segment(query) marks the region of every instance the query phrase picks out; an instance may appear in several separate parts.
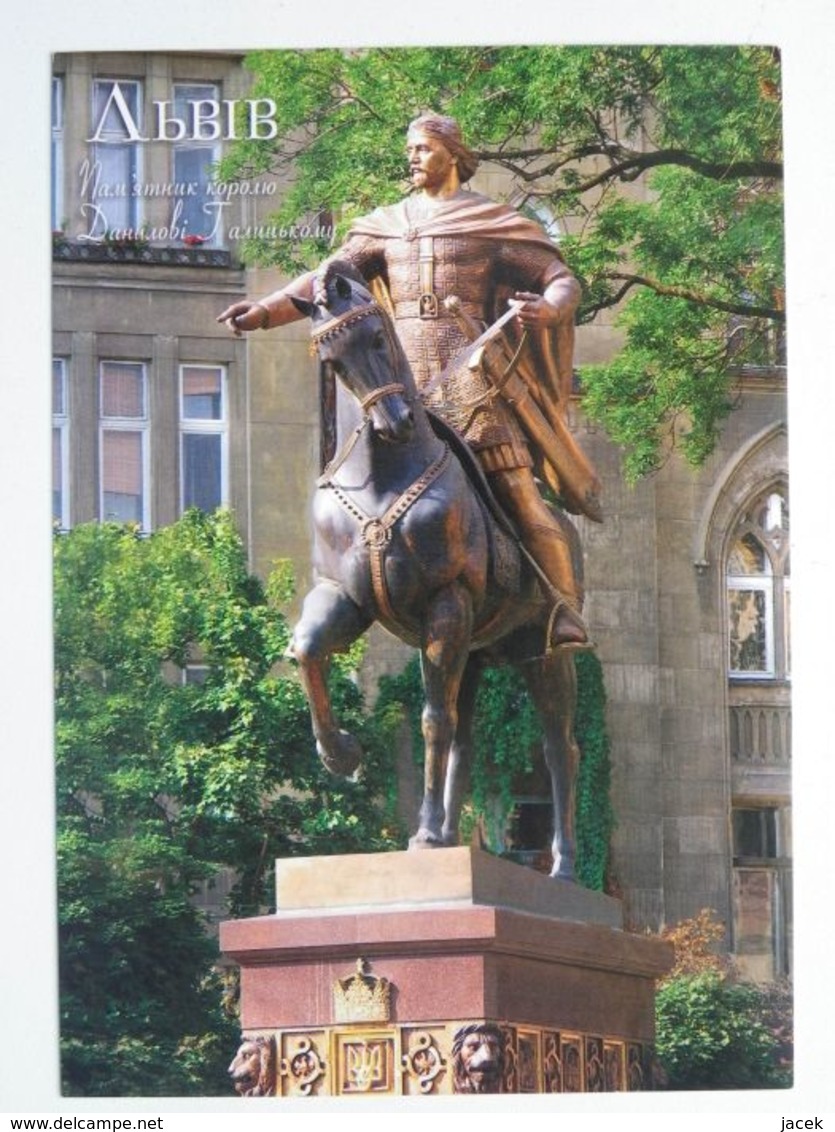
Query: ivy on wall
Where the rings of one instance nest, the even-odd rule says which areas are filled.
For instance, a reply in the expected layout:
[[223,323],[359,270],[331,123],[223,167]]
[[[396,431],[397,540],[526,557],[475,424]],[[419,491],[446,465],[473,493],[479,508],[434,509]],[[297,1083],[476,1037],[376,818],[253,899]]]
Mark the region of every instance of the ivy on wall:
[[575,733],[581,751],[576,800],[577,875],[580,882],[590,889],[603,890],[606,878],[611,834],[614,824],[614,816],[610,795],[610,743],[605,720],[605,690],[601,663],[594,653],[580,653],[575,658],[578,681],[578,696]]
[[[477,698],[471,799],[462,817],[462,836],[466,840],[477,822],[482,828],[487,844],[501,852],[508,820],[522,783],[531,773],[539,756],[543,731],[519,673],[513,667],[498,667],[484,671]],[[574,658],[579,683],[575,733],[581,752],[576,791],[577,878],[585,887],[603,891],[606,879],[610,837],[614,819],[609,793],[610,779],[610,745],[605,722],[605,692],[600,662],[594,653],[580,653]],[[423,762],[423,743],[420,718],[424,702],[418,658],[412,659],[401,674],[381,680],[377,710],[387,712],[399,704],[408,724],[416,760]]]

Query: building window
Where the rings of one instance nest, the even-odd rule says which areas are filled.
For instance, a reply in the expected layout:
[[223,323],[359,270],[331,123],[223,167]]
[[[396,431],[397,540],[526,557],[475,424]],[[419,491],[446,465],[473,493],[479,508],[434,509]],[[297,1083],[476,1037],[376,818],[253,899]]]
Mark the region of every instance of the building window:
[[727,560],[728,661],[729,675],[735,679],[787,679],[790,669],[789,632],[789,517],[786,493],[781,486],[764,492],[744,511],[734,531]]
[[552,844],[554,828],[554,815],[553,804],[549,797],[527,795],[516,797],[509,813],[505,830],[503,856],[541,872],[549,872],[552,864]]
[[53,231],[63,230],[64,220],[63,212],[64,203],[63,180],[64,176],[63,153],[64,119],[64,86],[62,77],[55,75],[52,79],[51,106],[51,125],[52,129],[51,146],[51,226]]
[[207,664],[191,663],[185,666],[181,671],[181,681],[184,686],[201,686],[206,683],[210,672],[210,668]]
[[193,506],[205,511],[212,511],[228,502],[228,483],[226,377],[223,367],[218,365],[182,365],[180,372],[181,506],[183,510]]
[[69,529],[69,416],[67,378],[67,364],[65,358],[54,358],[52,370],[52,513],[53,523],[61,529]]
[[[172,227],[182,230],[184,235],[204,238],[212,244],[218,244],[217,236],[209,240],[217,226],[219,232],[221,227],[218,223],[220,210],[219,199],[209,195],[209,186],[213,179],[213,167],[221,156],[217,142],[207,138],[201,141],[201,126],[200,103],[211,103],[216,106],[219,99],[219,89],[213,84],[174,84],[173,97],[175,117],[186,124],[188,138],[173,145],[173,178],[175,185],[193,187],[193,191],[174,197]],[[211,124],[207,118],[206,129]]]
[[139,232],[141,221],[139,206],[141,195],[132,191],[141,181],[141,145],[135,136],[142,131],[142,89],[139,81],[127,80],[98,79],[93,82],[92,133],[92,164],[84,180],[91,207],[88,228],[90,233],[101,239],[108,233]]
[[734,857],[736,862],[746,859],[767,860],[777,858],[777,808],[736,808],[732,813]]
[[100,515],[103,521],[131,522],[150,530],[148,479],[149,460],[147,390],[146,369],[144,363],[117,361],[102,361],[100,369]]
[[[738,365],[742,358],[745,366],[769,369],[786,366],[786,332],[784,323],[768,319],[747,318],[740,316],[734,316],[729,320],[727,346],[729,359],[732,365]],[[753,304],[756,297],[749,291],[743,291],[740,297],[742,302]],[[783,296],[775,293],[775,300],[780,306],[783,302]]]
[[747,977],[760,981],[768,981],[791,972],[791,879],[786,811],[776,806],[761,806],[743,802],[732,810],[734,947],[737,963]]

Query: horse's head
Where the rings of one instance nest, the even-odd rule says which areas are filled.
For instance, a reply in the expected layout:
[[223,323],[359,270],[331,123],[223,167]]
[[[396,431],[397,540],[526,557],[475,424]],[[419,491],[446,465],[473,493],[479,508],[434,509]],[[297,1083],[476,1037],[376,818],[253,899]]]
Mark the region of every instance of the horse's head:
[[406,361],[387,313],[377,304],[354,266],[341,261],[332,261],[314,280],[313,302],[293,298],[298,309],[311,318],[313,344],[323,364],[330,367],[346,388],[353,394],[368,417],[375,432],[381,439],[398,442],[408,439],[414,428],[412,405],[415,387]]

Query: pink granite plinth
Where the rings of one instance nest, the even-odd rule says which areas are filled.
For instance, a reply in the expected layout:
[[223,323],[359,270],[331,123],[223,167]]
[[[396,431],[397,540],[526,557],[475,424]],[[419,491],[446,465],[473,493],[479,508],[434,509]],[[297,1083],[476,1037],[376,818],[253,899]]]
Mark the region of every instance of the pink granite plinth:
[[440,1023],[451,1020],[482,1019],[651,1042],[654,1034],[654,984],[671,966],[671,949],[659,941],[621,931],[617,902],[468,848],[279,862],[277,914],[221,924],[221,950],[241,967],[242,1025],[246,1033],[334,1026],[334,984],[356,970],[357,960],[364,960],[373,974],[387,979],[391,987],[391,1025]]

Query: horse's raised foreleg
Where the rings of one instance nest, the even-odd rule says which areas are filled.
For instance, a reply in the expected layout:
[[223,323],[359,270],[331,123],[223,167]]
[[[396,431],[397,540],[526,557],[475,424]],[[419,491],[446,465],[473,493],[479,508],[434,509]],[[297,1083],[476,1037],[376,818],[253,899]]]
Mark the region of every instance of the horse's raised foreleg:
[[344,650],[368,628],[369,622],[356,605],[340,587],[331,583],[320,583],[309,592],[304,601],[301,619],[294,629],[291,652],[299,664],[300,676],[308,701],[318,754],[326,768],[334,774],[348,777],[355,771],[361,761],[362,749],[355,736],[340,729],[333,712],[327,684],[327,673],[332,653]]
[[419,829],[410,842],[410,848],[438,847],[444,844],[444,793],[448,756],[457,725],[457,703],[460,684],[468,656],[472,625],[472,601],[469,591],[458,581],[435,594],[427,612],[421,656],[425,701],[422,723],[425,751],[424,796],[419,817]]
[[544,757],[549,772],[554,813],[553,860],[551,876],[574,881],[575,841],[575,788],[579,759],[579,750],[574,735],[577,688],[574,664],[571,654],[557,652],[535,663],[522,664],[521,668],[542,723],[544,734]]
[[458,845],[460,816],[463,802],[469,793],[470,779],[473,755],[473,728],[476,698],[482,667],[479,655],[471,652],[462,677],[458,698],[458,718],[456,730],[450,749],[446,777],[444,799],[445,818],[442,832],[444,845]]

